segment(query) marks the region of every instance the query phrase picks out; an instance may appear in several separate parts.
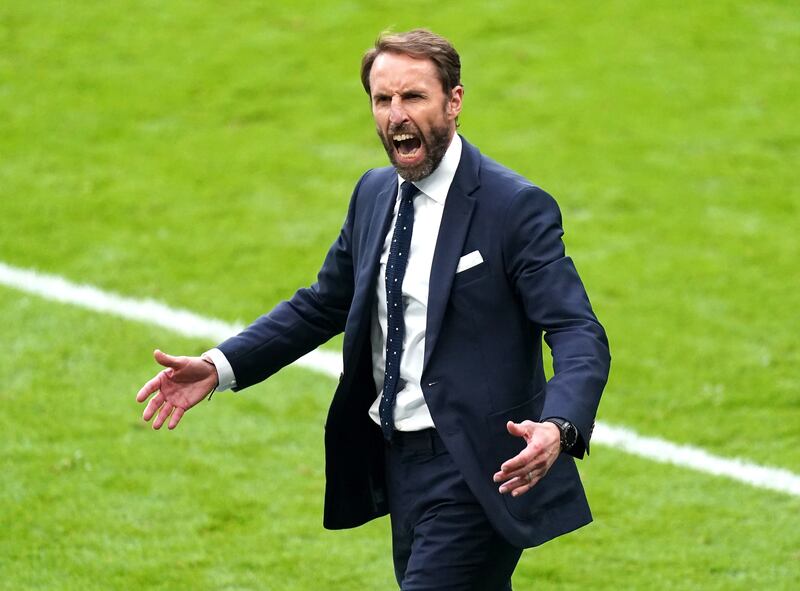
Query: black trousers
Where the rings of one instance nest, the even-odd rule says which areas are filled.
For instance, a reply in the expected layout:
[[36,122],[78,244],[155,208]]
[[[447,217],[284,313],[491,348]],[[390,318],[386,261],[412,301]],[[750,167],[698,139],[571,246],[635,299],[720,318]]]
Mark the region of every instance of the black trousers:
[[395,432],[392,442],[386,444],[387,483],[392,530],[393,556],[396,577],[402,591],[511,591],[511,576],[521,555],[521,549],[511,546],[491,526],[482,508],[471,492],[435,430],[429,429],[416,432]]

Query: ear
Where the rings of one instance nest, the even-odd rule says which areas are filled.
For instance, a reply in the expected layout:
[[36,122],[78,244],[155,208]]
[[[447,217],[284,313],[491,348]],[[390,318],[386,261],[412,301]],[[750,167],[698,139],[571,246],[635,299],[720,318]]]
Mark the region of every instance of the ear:
[[448,116],[451,120],[455,120],[459,115],[461,111],[464,90],[462,86],[459,85],[451,89],[447,102],[447,107],[446,111]]

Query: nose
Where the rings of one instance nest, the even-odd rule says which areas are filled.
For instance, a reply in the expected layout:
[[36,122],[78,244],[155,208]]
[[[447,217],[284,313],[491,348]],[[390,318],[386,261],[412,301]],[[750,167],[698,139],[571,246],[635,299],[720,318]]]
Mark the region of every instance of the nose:
[[390,109],[390,123],[395,125],[403,123],[407,120],[407,115],[402,105],[400,97],[395,95],[392,98]]

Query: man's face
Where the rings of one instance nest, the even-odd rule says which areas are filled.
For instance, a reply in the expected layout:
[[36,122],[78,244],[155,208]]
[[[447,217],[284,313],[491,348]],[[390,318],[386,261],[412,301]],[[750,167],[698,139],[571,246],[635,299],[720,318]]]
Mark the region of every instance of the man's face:
[[454,88],[449,95],[445,93],[433,62],[427,59],[417,59],[404,54],[382,53],[375,58],[370,74],[371,104],[378,134],[382,141],[391,162],[403,178],[410,181],[417,181],[431,174],[439,164],[455,132],[456,126],[455,121],[461,109],[463,90],[461,86]]

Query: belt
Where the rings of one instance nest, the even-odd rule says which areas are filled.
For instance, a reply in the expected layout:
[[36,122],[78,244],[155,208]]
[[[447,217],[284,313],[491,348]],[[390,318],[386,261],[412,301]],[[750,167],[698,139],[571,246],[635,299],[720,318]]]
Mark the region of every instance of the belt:
[[417,431],[400,431],[394,430],[391,441],[387,442],[388,446],[402,453],[408,454],[427,453],[437,454],[447,451],[435,427]]

